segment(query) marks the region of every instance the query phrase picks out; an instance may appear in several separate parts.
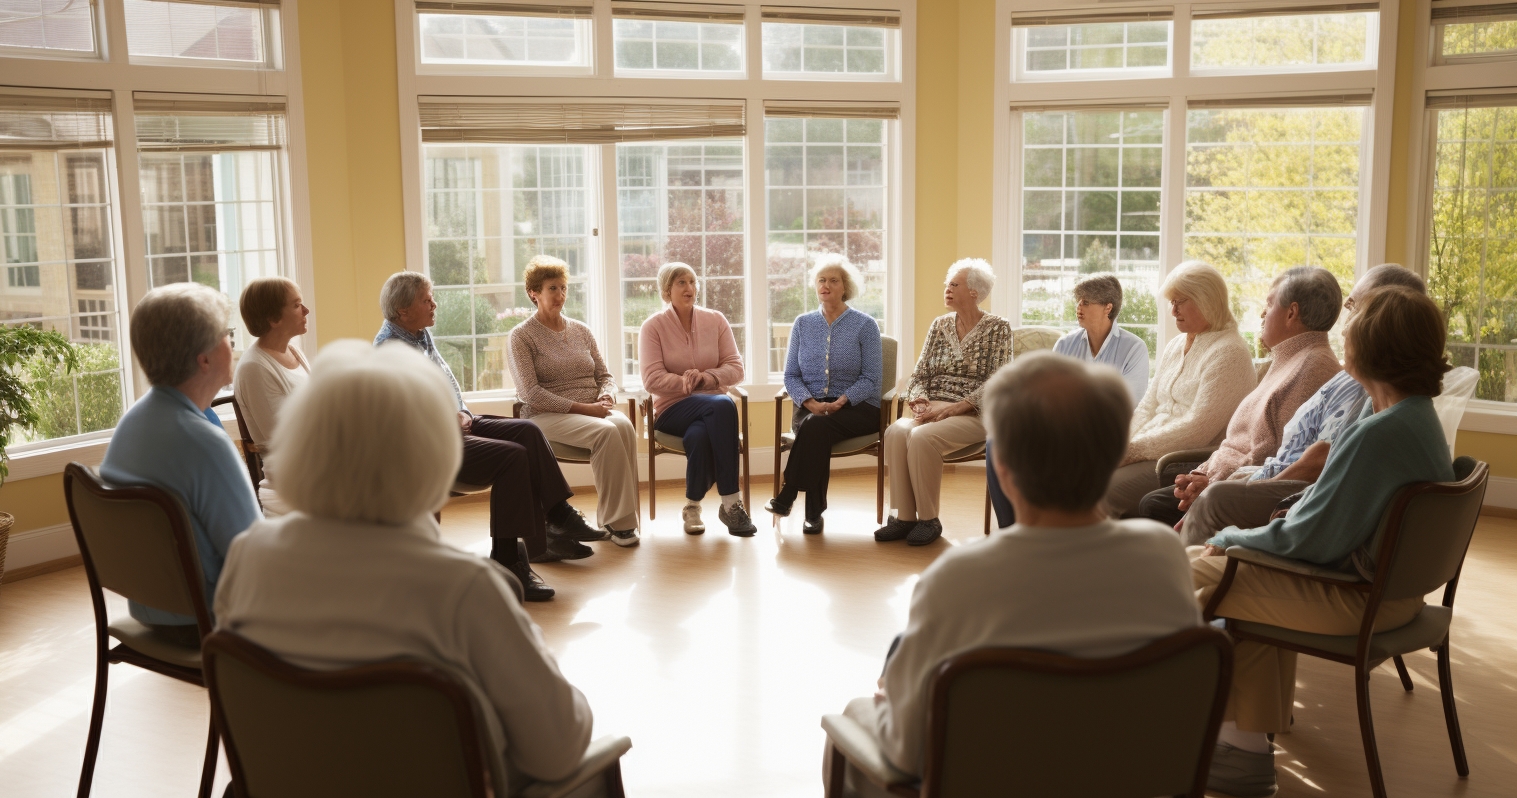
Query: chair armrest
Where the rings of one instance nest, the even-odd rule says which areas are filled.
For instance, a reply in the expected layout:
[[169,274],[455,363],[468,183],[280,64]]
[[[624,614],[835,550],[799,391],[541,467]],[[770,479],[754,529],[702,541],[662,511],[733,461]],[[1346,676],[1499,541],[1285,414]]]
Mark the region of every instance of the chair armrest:
[[782,400],[786,400],[790,399],[790,395],[788,393],[788,389],[781,388],[775,396],[776,401]]
[[514,419],[521,419],[521,403],[519,399],[512,401],[511,417]]
[[872,781],[884,787],[915,784],[918,780],[894,767],[883,754],[873,733],[851,718],[840,714],[829,714],[822,717],[821,724],[831,743],[848,761],[862,772]]
[[1220,447],[1214,446],[1208,446],[1168,453],[1157,460],[1156,474],[1162,475],[1164,469],[1171,463],[1196,462],[1204,462]]
[[737,397],[743,399],[747,399],[749,395],[746,389],[740,385],[735,385],[728,388],[728,392]]
[[533,782],[515,794],[517,798],[558,798],[568,795],[594,778],[598,777],[632,747],[631,738],[624,736],[607,736],[591,741],[577,769],[569,776],[562,780],[551,782]]
[[1226,557],[1255,566],[1311,578],[1315,580],[1352,587],[1362,586],[1367,583],[1355,571],[1342,571],[1311,563],[1241,546],[1234,545],[1226,549]]
[[268,448],[263,444],[249,443],[245,443],[244,446],[250,452],[262,455],[266,453]]

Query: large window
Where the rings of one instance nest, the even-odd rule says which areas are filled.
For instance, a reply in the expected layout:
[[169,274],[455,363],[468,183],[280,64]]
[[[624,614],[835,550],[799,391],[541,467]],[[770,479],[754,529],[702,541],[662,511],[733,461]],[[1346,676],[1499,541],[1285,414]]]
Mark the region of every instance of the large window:
[[1373,11],[1353,11],[1341,13],[1316,13],[1249,16],[1249,12],[1237,11],[1206,14],[1198,12],[1192,28],[1192,69],[1200,71],[1313,71],[1333,69],[1366,69],[1374,67],[1378,13]]
[[1015,33],[1021,54],[1015,66],[1021,80],[1040,80],[1086,78],[1104,72],[1123,69],[1127,75],[1161,75],[1169,72],[1171,24],[1167,19],[1126,19],[1117,16],[1093,21],[1063,21],[1059,18],[1017,18]]
[[613,25],[615,64],[618,73],[643,74],[662,72],[707,74],[716,73],[741,73],[744,67],[742,14],[740,7],[736,15],[736,24],[731,23],[731,14],[722,15],[728,20],[723,22],[700,22],[693,19],[632,17],[615,19]]
[[[570,67],[585,67],[590,61],[589,7],[566,9],[564,15],[511,15],[480,13],[419,13],[420,43],[420,61],[427,64]],[[453,3],[417,3],[418,9],[453,6]]]
[[190,59],[228,66],[255,68],[275,66],[278,2],[232,2],[222,5],[197,0],[182,2],[170,0],[124,0],[130,56],[135,60],[164,60],[168,63]]
[[93,56],[97,51],[93,13],[94,3],[83,0],[0,0],[0,49],[9,48],[56,56],[82,55]]

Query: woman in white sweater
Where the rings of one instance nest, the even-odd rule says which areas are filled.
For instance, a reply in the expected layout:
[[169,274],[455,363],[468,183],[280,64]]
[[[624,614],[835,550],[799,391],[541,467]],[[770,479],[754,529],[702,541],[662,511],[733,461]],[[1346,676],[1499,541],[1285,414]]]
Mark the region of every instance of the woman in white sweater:
[[1160,357],[1156,375],[1150,382],[1132,417],[1130,442],[1120,468],[1113,475],[1106,496],[1107,510],[1114,516],[1134,510],[1145,494],[1159,487],[1155,466],[1158,459],[1169,452],[1218,444],[1235,409],[1257,384],[1249,347],[1240,334],[1230,309],[1226,281],[1214,267],[1199,261],[1187,261],[1174,268],[1160,290],[1182,335],[1171,340]]
[[[285,399],[309,378],[310,367],[302,352],[290,340],[307,332],[309,309],[304,305],[298,284],[282,276],[253,279],[244,289],[239,302],[241,315],[247,331],[258,338],[241,356],[234,377],[233,392],[249,434],[255,444],[267,444],[273,435],[277,415]],[[286,511],[269,486],[271,482],[266,464],[264,482],[258,486],[261,501],[269,514],[276,515]]]

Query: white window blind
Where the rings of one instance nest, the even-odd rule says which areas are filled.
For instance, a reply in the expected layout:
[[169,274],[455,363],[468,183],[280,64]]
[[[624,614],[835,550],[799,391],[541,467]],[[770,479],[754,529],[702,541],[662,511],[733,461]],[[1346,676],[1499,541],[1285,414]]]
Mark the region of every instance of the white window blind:
[[1429,94],[1426,100],[1426,109],[1433,110],[1467,108],[1489,108],[1517,106],[1517,90],[1504,89],[1491,92],[1464,92],[1445,94]]
[[745,135],[744,105],[740,102],[692,104],[656,103],[650,104],[567,102],[462,101],[458,98],[422,98],[419,105],[422,140],[429,143],[554,143],[592,144],[680,139],[737,137]]
[[721,23],[742,23],[746,15],[743,6],[723,5],[699,5],[678,3],[626,2],[612,2],[612,13],[614,18]]
[[899,11],[779,6],[764,6],[761,10],[761,17],[764,22],[814,25],[821,24],[842,25],[852,27],[874,27],[899,28],[901,16]]
[[286,142],[284,99],[264,98],[207,98],[137,93],[134,97],[138,148],[145,151],[174,152],[249,150],[275,150],[283,148]]
[[1287,7],[1243,9],[1195,9],[1192,13],[1193,20],[1215,20],[1253,18],[1275,16],[1290,16],[1340,14],[1380,10],[1377,2],[1368,3],[1321,4]]
[[583,18],[588,20],[592,15],[592,7],[590,3],[576,4],[549,4],[482,2],[419,0],[414,4],[417,12],[460,14],[474,14],[512,16]]
[[1153,22],[1169,21],[1173,19],[1173,11],[1168,9],[1161,10],[1128,12],[1097,12],[1055,15],[1047,14],[1019,14],[1012,17],[1012,27],[1035,27]]
[[111,104],[108,93],[67,95],[37,94],[0,91],[0,150],[38,150],[81,149],[109,147],[112,141]]
[[895,103],[811,102],[765,101],[764,106],[765,117],[790,118],[897,119],[900,115],[899,105]]

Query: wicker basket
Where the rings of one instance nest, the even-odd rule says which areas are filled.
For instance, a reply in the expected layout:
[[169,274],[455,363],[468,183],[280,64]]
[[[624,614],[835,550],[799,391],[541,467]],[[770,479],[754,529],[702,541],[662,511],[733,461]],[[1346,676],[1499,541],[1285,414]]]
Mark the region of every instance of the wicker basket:
[[14,517],[7,513],[0,512],[0,581],[3,581],[5,566],[6,552],[10,531],[14,523]]

